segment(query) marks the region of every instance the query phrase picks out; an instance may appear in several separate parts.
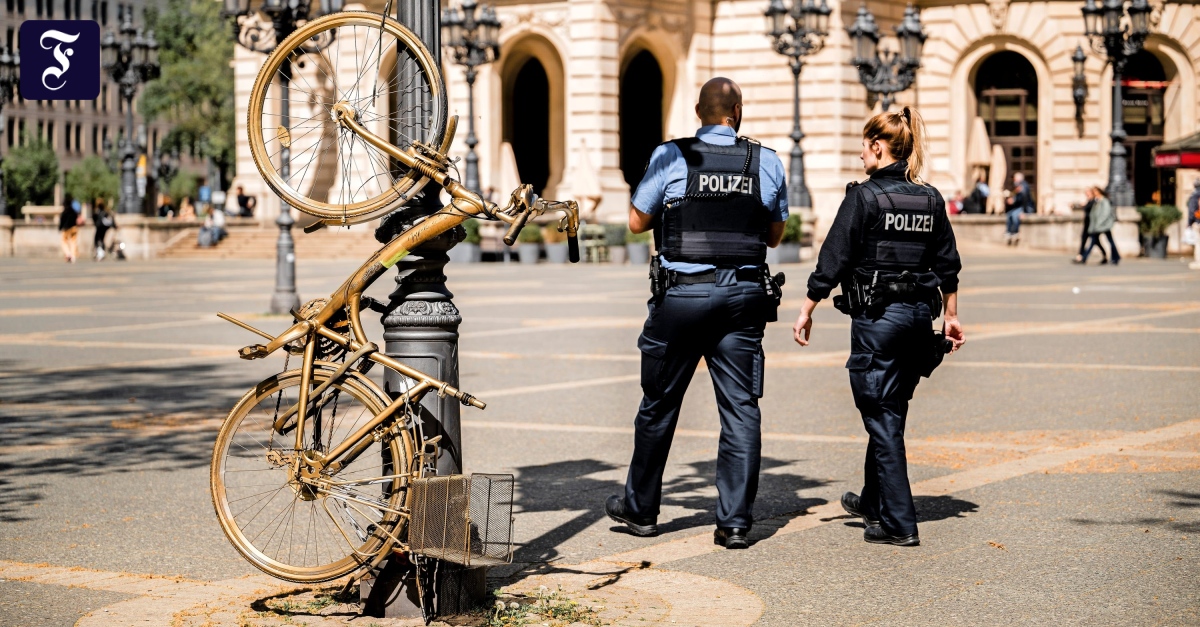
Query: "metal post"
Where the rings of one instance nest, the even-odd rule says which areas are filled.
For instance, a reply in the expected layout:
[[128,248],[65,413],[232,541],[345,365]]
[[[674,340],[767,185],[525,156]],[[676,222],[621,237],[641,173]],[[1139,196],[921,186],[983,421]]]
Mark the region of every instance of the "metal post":
[[132,106],[136,81],[133,75],[134,70],[129,68],[122,80],[121,88],[126,107],[126,128],[123,142],[122,159],[121,212],[125,214],[133,214],[142,213],[137,201],[136,182],[136,150],[133,138],[135,133]]
[[1112,144],[1110,152],[1110,170],[1107,194],[1115,207],[1129,207],[1135,205],[1134,188],[1128,177],[1127,150],[1124,144],[1127,135],[1123,125],[1123,100],[1121,80],[1126,57],[1119,53],[1112,57],[1113,73],[1113,122],[1111,134]]
[[801,146],[801,141],[805,136],[801,129],[800,118],[800,76],[803,64],[798,57],[792,60],[791,68],[794,76],[794,111],[793,120],[794,126],[790,137],[794,143],[791,155],[789,178],[788,202],[790,207],[799,208],[812,208],[811,199],[804,177],[803,150]]
[[[277,314],[283,314],[299,308],[300,302],[295,283],[295,255],[294,242],[291,232],[294,221],[288,203],[280,198],[280,214],[276,221],[280,231],[277,242],[276,276],[275,287],[270,306],[270,312]],[[280,71],[280,107],[281,127],[290,129],[290,107],[289,102],[290,62],[285,61]],[[290,147],[284,146],[280,153],[280,175],[286,182],[290,177]]]
[[[386,354],[457,387],[459,383],[458,330],[462,318],[445,283],[444,267],[449,260],[446,251],[465,238],[465,231],[460,226],[417,247],[397,265],[396,289],[390,295],[389,311],[382,317]],[[374,580],[365,580],[359,591],[367,613],[386,617],[421,616],[412,593],[412,573],[402,562],[388,559]],[[426,436],[442,435],[437,470],[439,475],[460,474],[462,467],[460,404],[452,398],[429,394],[422,399],[421,418]],[[435,586],[438,612],[444,615],[464,610],[483,599],[486,593],[485,569],[467,569],[443,562]],[[419,37],[440,65],[440,29],[438,0],[398,2],[397,19]],[[377,238],[386,240],[415,221],[440,209],[439,186],[428,184],[418,198],[387,218],[377,233]],[[414,114],[405,117],[418,125],[431,105],[423,94],[406,92],[400,100],[400,106]],[[385,374],[385,390],[394,396],[402,392],[409,382],[390,369]],[[410,138],[423,135],[411,126],[404,131]],[[412,84],[412,76],[402,75],[398,85]],[[415,71],[412,64],[404,64],[400,71],[406,74]],[[393,592],[400,586],[406,586],[408,594]]]
[[478,166],[479,158],[474,149],[478,142],[475,133],[475,118],[473,94],[473,88],[476,78],[476,69],[471,65],[466,72],[466,80],[468,87],[468,134],[466,140],[468,151],[465,160],[465,184],[468,189],[477,193],[481,193]]

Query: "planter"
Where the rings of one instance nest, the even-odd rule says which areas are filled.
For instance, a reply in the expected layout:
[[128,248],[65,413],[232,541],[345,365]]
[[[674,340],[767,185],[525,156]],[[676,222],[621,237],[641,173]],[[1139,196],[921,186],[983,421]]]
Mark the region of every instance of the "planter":
[[521,243],[518,247],[518,255],[521,264],[537,264],[540,254],[540,245],[536,243]]
[[[800,263],[800,244],[797,242],[786,242],[773,249],[768,249],[768,263],[787,264]],[[775,261],[770,261],[770,255],[771,251],[775,251]]]
[[627,243],[625,246],[630,265],[645,265],[649,263],[650,256],[648,243]]
[[1157,259],[1166,259],[1169,239],[1169,235],[1161,235],[1157,236],[1144,236],[1143,243],[1147,257]]
[[780,263],[780,252],[778,248],[779,247],[773,248],[768,247],[766,251],[765,263],[769,265],[774,265]]
[[567,263],[568,257],[568,243],[548,243],[545,245],[547,261],[550,263],[563,264]]
[[617,246],[608,246],[608,257],[610,262],[614,264],[624,264],[627,259],[627,252],[624,245]]
[[448,250],[447,254],[451,262],[458,263],[479,263],[482,258],[482,252],[479,244],[460,243]]

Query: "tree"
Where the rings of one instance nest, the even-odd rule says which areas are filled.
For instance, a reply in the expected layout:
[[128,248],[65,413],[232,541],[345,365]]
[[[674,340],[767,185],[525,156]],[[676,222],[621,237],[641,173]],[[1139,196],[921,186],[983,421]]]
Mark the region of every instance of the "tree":
[[184,172],[179,172],[166,186],[165,190],[167,194],[176,204],[182,201],[183,197],[189,197],[193,202],[197,199],[198,183],[196,177],[190,173]]
[[221,3],[210,0],[168,0],[165,11],[147,11],[147,27],[154,29],[160,45],[161,77],[147,85],[140,103],[141,112],[149,121],[161,117],[171,122],[175,127],[161,142],[160,151],[179,147],[185,152],[195,149],[201,155],[212,159],[224,179],[231,175],[234,162],[235,131],[234,76],[231,64],[235,45],[229,38],[228,22],[220,15]]
[[4,182],[8,205],[16,210],[27,204],[38,205],[48,205],[53,203],[55,185],[59,179],[59,163],[53,150],[45,141],[37,140],[27,142],[11,150],[3,163]]
[[66,173],[66,193],[84,203],[94,204],[96,200],[103,200],[108,207],[114,207],[115,201],[119,194],[120,179],[118,175],[110,170],[105,159],[92,154]]

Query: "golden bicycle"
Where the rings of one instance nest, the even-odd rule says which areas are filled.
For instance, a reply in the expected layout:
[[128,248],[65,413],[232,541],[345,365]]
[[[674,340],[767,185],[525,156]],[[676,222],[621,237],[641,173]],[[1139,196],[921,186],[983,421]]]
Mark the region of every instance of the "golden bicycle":
[[[450,205],[412,225],[379,249],[329,297],[308,302],[295,313],[295,323],[277,337],[223,314],[219,316],[267,340],[238,351],[243,359],[260,359],[281,350],[300,357],[300,365],[260,382],[236,404],[218,434],[211,463],[211,495],[222,529],[240,554],[264,572],[289,581],[311,583],[331,580],[376,565],[393,552],[407,553],[415,563],[433,557],[473,566],[511,561],[511,476],[434,476],[440,437],[426,437],[418,411],[422,397],[431,393],[482,409],[486,405],[471,395],[386,356],[365,335],[360,319],[365,289],[418,245],[451,229],[471,216],[508,222],[509,244],[528,220],[550,212],[562,213],[559,229],[569,234],[572,261],[577,261],[578,207],[574,201],[555,202],[537,198],[526,184],[513,192],[504,208],[484,200],[449,175],[454,164],[447,157],[457,120],[446,115],[446,95],[438,67],[416,36],[394,20],[375,13],[347,11],[316,19],[299,28],[267,57],[249,98],[248,140],[255,163],[271,188],[287,203],[322,220],[315,226],[355,224],[380,217],[404,205],[431,180],[451,196]],[[407,385],[394,399],[365,374],[375,363],[398,372]],[[419,137],[405,134],[415,121]]]

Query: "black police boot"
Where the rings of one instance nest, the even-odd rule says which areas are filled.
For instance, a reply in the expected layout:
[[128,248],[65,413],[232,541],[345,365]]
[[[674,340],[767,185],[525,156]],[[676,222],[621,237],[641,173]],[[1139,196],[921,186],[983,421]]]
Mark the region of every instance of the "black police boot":
[[845,492],[841,498],[841,505],[846,512],[852,515],[863,519],[866,527],[876,526],[880,526],[880,521],[869,518],[862,512],[860,496],[851,492]]
[[889,544],[898,546],[909,547],[919,546],[920,542],[918,534],[914,534],[903,536],[894,536],[885,531],[881,526],[868,524],[864,532],[864,540],[869,543],[884,544]]
[[606,500],[604,509],[609,518],[619,523],[625,524],[634,535],[642,537],[656,536],[658,531],[655,518],[648,518],[636,517],[627,511],[624,498],[614,495]]
[[749,547],[747,536],[749,529],[741,528],[737,528],[717,527],[714,533],[714,543],[718,545],[723,546],[727,549],[745,549]]

